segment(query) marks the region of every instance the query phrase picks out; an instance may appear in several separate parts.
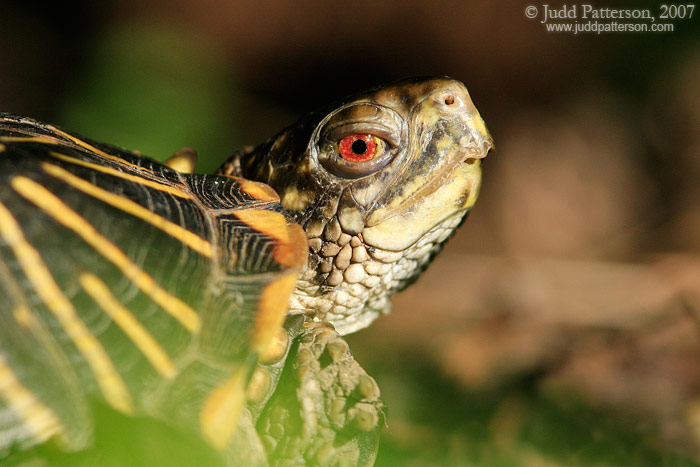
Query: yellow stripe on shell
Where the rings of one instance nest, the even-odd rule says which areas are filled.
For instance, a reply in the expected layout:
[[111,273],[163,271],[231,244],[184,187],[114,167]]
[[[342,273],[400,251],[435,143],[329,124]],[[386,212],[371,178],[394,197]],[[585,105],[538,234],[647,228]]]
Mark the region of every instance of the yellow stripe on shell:
[[[46,307],[56,318],[61,326],[88,363],[107,402],[126,413],[132,411],[131,398],[123,381],[114,366],[106,351],[80,318],[72,304],[62,292],[37,250],[28,243],[17,221],[6,207],[0,203],[0,234],[11,249],[28,280]],[[18,177],[14,177],[10,183],[15,187],[22,184]],[[37,186],[24,186],[35,191]],[[32,181],[33,185],[41,186]]]
[[133,201],[100,188],[62,168],[45,162],[40,165],[49,174],[67,183],[73,187],[112,206],[151,224],[205,257],[214,258],[214,250],[211,243],[194,233],[156,214],[139,204]]
[[121,270],[124,275],[141,289],[141,290],[191,332],[196,332],[200,329],[201,321],[197,313],[183,301],[165,291],[152,277],[142,270],[120,249],[100,233],[88,222],[52,193],[34,180],[21,176],[16,176],[10,182],[13,188],[24,197],[36,205],[56,221],[62,225],[72,230],[108,260]]
[[280,213],[263,209],[247,209],[245,210],[235,211],[234,215],[246,224],[258,231],[279,241],[285,243],[289,242],[289,235],[287,231],[287,222],[285,217]]
[[245,386],[246,382],[246,373],[242,366],[211,392],[204,402],[200,415],[200,427],[202,432],[216,448],[223,451],[236,431],[241,411],[246,400]]
[[35,142],[45,144],[50,144],[59,145],[64,143],[59,139],[54,137],[43,135],[37,136],[0,136],[0,141],[7,143],[22,142]]
[[24,421],[24,426],[30,430],[34,440],[41,442],[57,434],[62,434],[64,429],[55,413],[45,405],[28,389],[21,383],[2,355],[0,353],[0,398]]
[[31,311],[27,305],[22,304],[16,306],[12,311],[15,321],[21,326],[25,328],[30,329],[35,325],[35,319],[31,313]]
[[79,165],[110,175],[160,191],[164,192],[186,199],[193,199],[188,193],[175,187],[147,179],[141,176],[131,174],[117,170],[111,167],[97,164],[72,157],[52,151],[48,153],[53,157],[69,163]]
[[53,126],[49,125],[48,126],[51,130],[76,144],[81,147],[89,151],[111,160],[127,165],[138,170],[152,172],[151,170],[145,168],[132,163],[118,156],[109,154],[74,136],[67,133]]
[[265,202],[279,202],[280,199],[276,191],[268,185],[263,183],[242,178],[230,176],[230,178],[234,178],[240,184],[241,190],[255,199]]
[[176,370],[170,358],[158,342],[127,308],[123,306],[111,292],[106,284],[93,274],[89,273],[82,273],[79,278],[82,287],[93,299],[104,312],[108,314],[144,355],[159,374],[164,377],[169,379],[175,376]]
[[[152,173],[150,169],[133,164],[122,158],[108,154],[83,141],[52,126],[48,126],[55,132],[66,138],[78,146],[89,151],[116,162],[127,165],[135,169]],[[9,143],[18,142],[34,142],[44,144],[48,144],[60,146],[67,144],[58,138],[46,135],[39,135],[35,136],[0,136],[0,141]]]
[[266,355],[277,334],[282,326],[287,312],[288,301],[295,288],[298,277],[299,269],[294,269],[277,279],[266,285],[262,291],[258,302],[257,311],[254,321],[251,339],[251,347],[260,355]]
[[251,209],[247,210],[234,211],[234,215],[252,228],[278,241],[273,251],[273,258],[279,263],[285,266],[299,266],[304,263],[308,249],[308,242],[302,228],[299,225],[287,222],[286,218],[280,213],[263,209]]

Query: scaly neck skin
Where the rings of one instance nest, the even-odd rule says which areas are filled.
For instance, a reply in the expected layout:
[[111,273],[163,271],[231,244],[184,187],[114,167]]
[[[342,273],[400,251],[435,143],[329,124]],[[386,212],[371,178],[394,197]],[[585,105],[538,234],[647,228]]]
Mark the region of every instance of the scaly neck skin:
[[[330,112],[314,114],[249,153],[240,153],[219,171],[265,182],[279,193],[282,204],[292,218],[304,227],[309,238],[310,256],[290,302],[290,313],[302,313],[316,320],[331,322],[342,335],[364,328],[390,309],[389,296],[410,284],[423,271],[475,202],[480,184],[480,161],[492,146],[492,142],[462,83],[444,78],[408,81],[385,87],[342,103]],[[362,137],[379,148],[370,155],[348,153],[347,137],[352,141]],[[368,148],[361,143],[359,151]]]
[[461,222],[467,211],[462,211],[453,215],[430,230],[417,243],[402,251],[382,250],[363,243],[361,234],[352,236],[344,232],[337,234],[336,220],[332,220],[319,235],[310,238],[310,254],[306,269],[302,273],[295,292],[290,301],[290,311],[311,314],[315,320],[331,322],[340,334],[348,334],[364,328],[381,315],[389,313],[391,308],[390,297],[412,283],[441,249],[444,242]]

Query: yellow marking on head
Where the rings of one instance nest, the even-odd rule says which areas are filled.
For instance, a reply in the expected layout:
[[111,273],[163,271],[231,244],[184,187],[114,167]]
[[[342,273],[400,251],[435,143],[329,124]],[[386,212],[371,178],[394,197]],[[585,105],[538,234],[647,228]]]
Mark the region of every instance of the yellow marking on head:
[[260,355],[266,355],[284,321],[287,310],[289,297],[295,289],[299,271],[295,269],[280,278],[267,284],[261,293],[253,326],[251,341],[252,348]]
[[[455,144],[455,140],[452,135],[448,133],[441,136],[438,140],[435,145],[436,150],[440,152],[446,153],[452,148],[453,148]],[[468,136],[462,136],[463,139],[468,139]]]
[[197,158],[197,153],[192,147],[183,147],[164,162],[165,165],[172,169],[180,172],[189,174],[193,173],[196,166]]
[[238,420],[246,398],[245,391],[245,373],[244,368],[240,368],[220,385],[213,390],[204,402],[200,415],[200,427],[202,432],[217,449],[224,450],[235,432],[238,425]]
[[[0,234],[12,250],[28,280],[45,305],[57,319],[61,326],[88,363],[106,400],[117,409],[127,412],[132,411],[131,398],[124,383],[105,350],[100,343],[91,333],[76,311],[71,302],[66,298],[37,251],[27,241],[17,221],[6,207],[0,203]],[[43,187],[28,179],[34,186],[24,186],[30,190],[36,190],[36,186]],[[16,176],[11,182],[14,187],[21,178]]]
[[288,187],[282,194],[281,203],[286,209],[296,211],[304,210],[314,198],[313,194],[307,191],[300,191],[295,187]]
[[471,172],[472,177],[470,180],[468,190],[468,195],[462,205],[462,208],[471,208],[475,203],[477,199],[479,194],[479,190],[481,182],[481,170],[480,165],[478,161],[474,162],[475,166]]
[[127,308],[123,306],[111,292],[106,284],[93,274],[89,273],[82,273],[79,278],[82,287],[92,298],[105,313],[109,315],[112,319],[134,343],[160,375],[167,378],[174,378],[176,371],[174,365],[165,351],[158,342]]
[[472,116],[471,121],[472,125],[481,133],[484,138],[491,138],[488,129],[487,129],[484,121],[476,109]]
[[254,229],[274,239],[278,242],[273,252],[274,259],[284,266],[293,266],[301,264],[305,261],[308,248],[306,236],[302,228],[296,224],[288,223],[285,217],[281,214],[276,212],[263,209],[258,210],[254,209],[235,211],[235,216]]
[[143,167],[134,164],[120,157],[113,155],[107,153],[74,136],[67,133],[51,125],[47,125],[51,130],[76,144],[81,147],[108,159],[124,164],[141,171],[153,172],[152,171]]
[[0,152],[4,152],[6,150],[6,146],[4,144],[0,144]]
[[24,425],[32,432],[32,438],[37,441],[42,442],[57,434],[63,434],[64,429],[55,413],[45,405],[28,389],[21,383],[1,354],[0,355],[0,398],[24,421]]
[[208,258],[214,258],[214,250],[211,243],[194,233],[162,217],[133,201],[98,187],[60,167],[45,162],[40,165],[49,174],[67,183],[75,188],[112,206],[145,221],[181,242],[197,252]]
[[13,188],[22,196],[36,205],[57,222],[73,231],[98,252],[120,269],[124,275],[141,289],[141,290],[191,332],[196,332],[200,329],[201,321],[197,313],[183,301],[167,292],[149,275],[142,270],[120,249],[100,233],[88,222],[52,193],[34,180],[21,176],[16,176],[10,182]]
[[355,207],[345,207],[338,214],[338,220],[344,232],[355,235],[362,232],[365,226],[365,220],[361,211]]
[[352,188],[352,195],[355,200],[360,204],[366,208],[370,206],[370,204],[376,197],[380,192],[384,185],[384,184],[375,182],[373,183],[370,182],[365,185],[361,184],[354,185]]
[[135,175],[123,172],[110,167],[93,163],[69,156],[52,151],[48,153],[53,157],[67,162],[85,167],[135,183],[164,192],[186,199],[193,199],[187,192],[172,186],[151,180]]
[[[389,215],[379,209],[369,216],[368,225],[362,232],[365,243],[383,249],[395,251],[401,251],[407,248],[417,241],[433,227],[451,215],[455,214],[474,204],[478,195],[481,173],[479,161],[471,164],[465,162],[459,164],[453,174],[438,189],[424,197],[416,198],[410,208],[398,212],[389,211]],[[421,187],[425,182],[414,179],[408,187]],[[379,219],[374,221],[373,216]]]

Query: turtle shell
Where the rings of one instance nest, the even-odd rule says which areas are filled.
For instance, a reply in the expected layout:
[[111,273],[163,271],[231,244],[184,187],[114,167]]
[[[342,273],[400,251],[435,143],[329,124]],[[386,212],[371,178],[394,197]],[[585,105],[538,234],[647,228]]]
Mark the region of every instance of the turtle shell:
[[249,378],[260,356],[264,356],[281,330],[289,299],[309,249],[303,229],[286,217],[275,192],[266,185],[234,177],[182,173],[141,155],[69,134],[55,127],[2,113],[0,117],[0,450],[14,445],[27,446],[55,437],[67,448],[81,449],[90,439],[92,413],[88,401],[95,398],[126,414],[141,413],[196,427],[215,445],[224,446],[234,432]]

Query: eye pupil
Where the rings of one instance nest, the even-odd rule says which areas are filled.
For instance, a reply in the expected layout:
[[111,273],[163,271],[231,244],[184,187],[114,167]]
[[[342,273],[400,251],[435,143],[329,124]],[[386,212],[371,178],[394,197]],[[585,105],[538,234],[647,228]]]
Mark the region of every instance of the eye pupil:
[[365,162],[373,159],[377,154],[378,148],[376,138],[370,134],[354,134],[342,138],[338,143],[337,149],[340,156],[345,160],[353,163],[360,162]]
[[351,148],[354,153],[359,155],[364,154],[367,150],[367,145],[365,141],[360,139],[356,139],[352,144]]

